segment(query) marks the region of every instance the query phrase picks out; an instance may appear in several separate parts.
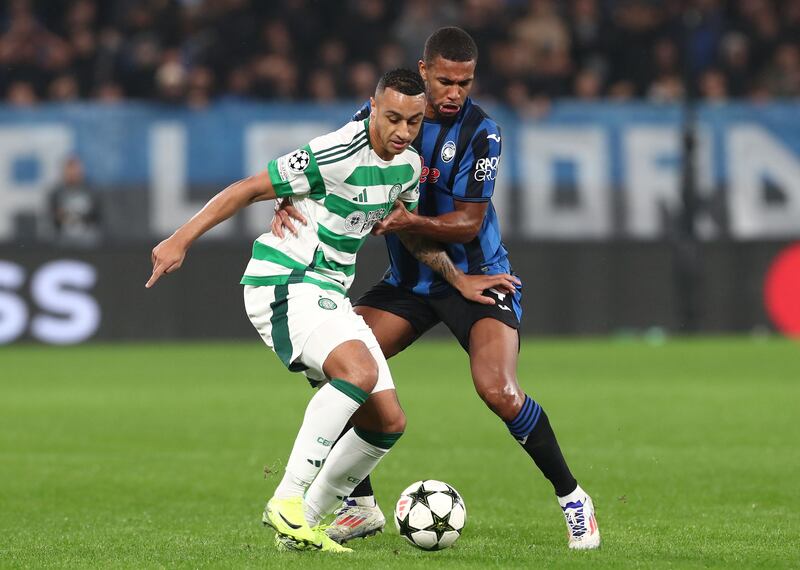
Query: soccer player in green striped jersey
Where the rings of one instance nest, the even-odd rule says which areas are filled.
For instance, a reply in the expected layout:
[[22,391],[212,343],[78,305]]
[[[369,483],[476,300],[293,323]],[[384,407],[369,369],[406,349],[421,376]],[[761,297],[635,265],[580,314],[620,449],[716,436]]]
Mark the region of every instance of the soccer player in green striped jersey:
[[[332,541],[318,525],[386,454],[405,429],[405,417],[397,399],[393,381],[377,340],[345,296],[354,276],[356,255],[372,228],[395,207],[416,208],[422,161],[409,146],[419,131],[425,108],[424,85],[418,73],[399,69],[383,75],[377,87],[370,117],[347,125],[269,163],[265,172],[236,182],[218,194],[174,234],[155,247],[152,253],[153,272],[145,287],[152,287],[161,276],[179,269],[191,244],[205,232],[253,202],[289,196],[309,222],[298,232],[280,238],[268,232],[257,239],[243,278],[246,313],[264,341],[290,371],[301,371],[321,385],[308,404],[283,477],[264,511],[263,522],[275,529],[278,547],[346,552],[350,550]],[[466,276],[455,269],[444,252],[407,236],[408,249],[447,278],[468,299],[491,303],[481,292],[491,287],[514,291],[512,275]],[[349,420],[355,427],[332,446]]]

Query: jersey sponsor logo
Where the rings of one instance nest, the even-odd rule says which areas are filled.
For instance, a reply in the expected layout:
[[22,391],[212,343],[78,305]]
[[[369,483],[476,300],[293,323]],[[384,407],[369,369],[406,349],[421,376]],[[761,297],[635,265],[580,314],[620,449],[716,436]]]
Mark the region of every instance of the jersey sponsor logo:
[[474,179],[479,182],[494,180],[497,173],[497,168],[499,161],[499,157],[480,158],[475,164]]
[[366,218],[366,214],[359,210],[350,213],[345,219],[344,226],[346,230],[351,232],[356,230],[360,226],[363,224]]
[[361,230],[363,232],[370,230],[374,224],[381,220],[385,217],[386,212],[386,208],[379,208],[379,209],[368,212],[367,218],[362,227]]
[[[337,304],[331,299],[322,297],[318,301],[319,307],[326,310],[334,310],[337,308]],[[329,445],[322,442],[317,440],[324,445]]]
[[444,145],[441,152],[441,158],[445,163],[449,163],[454,157],[456,153],[456,144],[452,141],[447,141]]
[[302,149],[298,149],[291,154],[288,159],[288,166],[291,171],[298,173],[302,172],[306,169],[310,162],[310,157],[307,151]]
[[360,232],[362,233],[371,229],[373,225],[385,217],[387,211],[385,207],[367,212],[360,211],[353,211],[345,218],[344,225],[346,231],[353,232]]
[[500,143],[501,139],[501,137],[497,134],[493,133],[488,135],[487,134],[487,139],[494,140],[498,143]]

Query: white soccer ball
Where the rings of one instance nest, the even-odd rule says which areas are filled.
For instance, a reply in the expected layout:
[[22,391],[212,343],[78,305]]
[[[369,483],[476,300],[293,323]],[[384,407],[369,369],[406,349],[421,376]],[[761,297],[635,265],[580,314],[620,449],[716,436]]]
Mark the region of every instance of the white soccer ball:
[[396,526],[400,534],[413,545],[424,550],[440,550],[451,546],[460,536],[466,521],[466,509],[463,499],[453,487],[443,482],[435,480],[416,481],[402,492],[396,506],[394,516]]

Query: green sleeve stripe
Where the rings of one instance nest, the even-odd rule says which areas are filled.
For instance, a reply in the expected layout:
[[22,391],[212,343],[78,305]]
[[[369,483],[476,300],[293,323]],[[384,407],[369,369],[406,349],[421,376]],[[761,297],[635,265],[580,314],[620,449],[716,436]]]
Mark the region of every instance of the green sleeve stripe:
[[277,166],[277,160],[271,160],[268,165],[268,172],[271,183],[277,196],[282,197],[290,196],[294,194],[290,183],[281,179]]
[[367,138],[366,140],[360,143],[353,147],[348,147],[349,151],[345,154],[340,155],[327,159],[328,158],[319,160],[318,165],[320,166],[332,164],[338,162],[347,158],[354,154],[369,144],[369,139]]
[[326,228],[321,224],[319,224],[317,233],[320,241],[339,251],[347,253],[356,253],[370,234],[365,235],[361,238],[355,238],[339,235]]
[[272,327],[271,335],[274,349],[283,364],[288,368],[291,364],[291,359],[293,352],[293,347],[288,326],[288,284],[275,286],[275,292],[274,301],[270,303],[270,307],[272,314],[270,319]]
[[390,449],[399,439],[403,434],[402,432],[396,433],[384,433],[367,431],[356,427],[353,427],[355,434],[364,441],[382,449]]
[[317,250],[314,261],[314,267],[342,273],[348,277],[354,275],[356,267],[355,264],[341,264],[335,261],[326,259],[323,250]]
[[306,270],[307,266],[282,252],[272,247],[255,240],[253,245],[252,258],[258,260],[271,262],[293,270]]
[[413,202],[403,202],[405,206],[408,211],[412,211],[417,208],[418,204],[418,200]]
[[338,390],[359,404],[363,404],[368,398],[369,394],[357,386],[341,379],[332,379],[330,382],[331,386]]
[[354,211],[361,211],[367,213],[382,207],[385,207],[385,203],[373,204],[355,202],[346,199],[334,194],[328,194],[325,198],[324,205],[328,211],[341,217],[345,218]]
[[304,172],[310,189],[309,196],[313,199],[320,199],[326,195],[326,187],[318,166],[316,158],[309,145],[307,145],[302,148],[307,151],[310,161]]
[[343,286],[313,278],[305,275],[299,278],[295,276],[291,275],[255,276],[244,275],[240,280],[240,284],[244,285],[261,286],[270,286],[283,285],[300,282],[313,284],[324,290],[334,291],[344,295],[347,291]]
[[354,186],[378,186],[383,185],[406,184],[414,178],[414,168],[409,164],[403,164],[382,168],[378,166],[357,166],[344,182]]
[[350,147],[363,141],[366,135],[366,131],[362,131],[355,135],[349,143],[344,143],[320,150],[315,153],[320,160],[331,158],[332,156],[346,152]]

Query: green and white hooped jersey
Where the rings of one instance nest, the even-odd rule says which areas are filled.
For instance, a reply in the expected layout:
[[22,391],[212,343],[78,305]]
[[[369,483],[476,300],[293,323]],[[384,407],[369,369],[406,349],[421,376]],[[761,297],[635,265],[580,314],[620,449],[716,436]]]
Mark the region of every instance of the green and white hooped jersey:
[[240,283],[250,285],[276,285],[305,282],[345,293],[354,279],[356,255],[368,236],[373,225],[388,215],[397,199],[401,200],[409,210],[414,210],[418,202],[421,165],[420,156],[410,147],[390,161],[383,160],[373,151],[369,138],[369,119],[349,123],[337,131],[314,139],[307,145],[268,163],[268,174],[278,197],[291,197],[293,205],[298,208],[308,221],[306,227],[296,223],[300,235],[294,236],[287,232],[282,240],[270,233],[261,234],[254,243],[252,255]]

